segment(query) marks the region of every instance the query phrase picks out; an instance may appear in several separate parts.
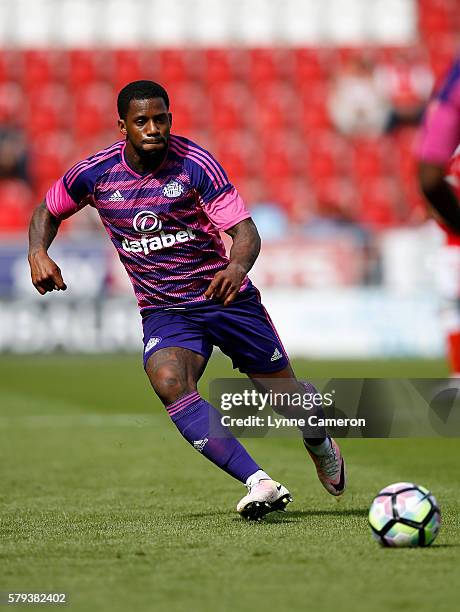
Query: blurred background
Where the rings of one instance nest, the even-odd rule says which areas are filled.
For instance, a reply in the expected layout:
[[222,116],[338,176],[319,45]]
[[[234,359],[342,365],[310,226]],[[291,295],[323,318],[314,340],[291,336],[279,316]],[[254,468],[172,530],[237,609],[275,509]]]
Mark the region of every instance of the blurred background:
[[50,253],[56,259],[70,288],[67,292],[42,297],[31,287],[27,261],[26,231],[33,207],[42,200],[47,189],[75,162],[120,138],[116,126],[116,94],[129,81],[143,78],[161,82],[170,93],[174,132],[192,138],[217,156],[249,206],[263,238],[263,251],[250,277],[258,286],[290,353],[295,356],[356,358],[407,357],[438,358],[444,354],[442,306],[436,271],[442,243],[442,233],[428,217],[415,181],[414,143],[418,125],[435,83],[443,76],[457,50],[460,14],[455,0],[172,0],[0,0],[0,351],[18,353],[139,351],[141,347],[138,315],[130,283],[94,211],[87,209],[64,223]]

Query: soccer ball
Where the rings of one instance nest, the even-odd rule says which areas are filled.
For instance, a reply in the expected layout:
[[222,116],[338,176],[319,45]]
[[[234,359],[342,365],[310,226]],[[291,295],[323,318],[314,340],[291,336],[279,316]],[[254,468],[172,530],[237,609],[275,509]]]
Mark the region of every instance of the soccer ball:
[[369,513],[369,522],[374,538],[383,546],[404,547],[429,546],[438,534],[441,522],[441,515],[436,499],[425,487],[410,483],[401,482],[390,485],[380,491],[372,503]]

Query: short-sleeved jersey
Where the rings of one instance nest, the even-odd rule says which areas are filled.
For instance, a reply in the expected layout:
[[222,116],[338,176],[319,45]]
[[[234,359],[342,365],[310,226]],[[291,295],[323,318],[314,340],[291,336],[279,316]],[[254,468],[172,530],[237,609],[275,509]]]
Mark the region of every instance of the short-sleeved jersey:
[[[416,156],[421,161],[447,167],[448,181],[460,197],[458,145],[460,144],[460,55],[454,61],[446,76],[435,91],[425,113],[422,125],[416,146]],[[460,246],[460,237],[442,225],[447,234],[447,244]]]
[[454,62],[445,78],[434,94],[426,110],[421,131],[418,141],[416,155],[422,161],[437,164],[446,164],[449,160],[460,143],[460,55]]
[[[73,166],[46,194],[46,203],[49,211],[60,220],[68,217],[87,205],[95,206],[130,278],[142,315],[153,309],[186,304],[205,299],[204,294],[215,273],[229,265],[219,231],[228,229],[251,216],[235,188],[230,184],[223,168],[209,153],[188,139],[171,134],[166,156],[161,166],[155,171],[140,175],[129,166],[125,159],[126,141],[118,142]],[[242,291],[250,281],[246,278],[241,286]]]

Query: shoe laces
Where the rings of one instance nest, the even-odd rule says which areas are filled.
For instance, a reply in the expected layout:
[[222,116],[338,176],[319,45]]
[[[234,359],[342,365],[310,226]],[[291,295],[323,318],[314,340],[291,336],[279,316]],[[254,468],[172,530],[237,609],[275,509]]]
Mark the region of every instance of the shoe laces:
[[321,469],[326,475],[330,477],[334,476],[338,469],[338,460],[336,450],[332,445],[331,449],[328,454],[321,456],[317,456],[317,459],[320,464]]

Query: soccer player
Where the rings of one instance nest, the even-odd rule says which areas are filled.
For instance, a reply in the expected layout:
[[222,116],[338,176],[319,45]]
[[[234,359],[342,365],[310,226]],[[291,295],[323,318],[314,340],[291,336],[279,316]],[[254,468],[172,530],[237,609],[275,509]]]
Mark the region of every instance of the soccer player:
[[431,207],[434,216],[446,231],[446,246],[443,253],[444,259],[440,271],[440,287],[445,303],[444,311],[446,317],[448,354],[452,376],[460,376],[460,207],[458,197],[460,184],[455,184],[457,171],[458,159],[451,159],[460,142],[460,56],[454,62],[446,77],[428,105],[417,147],[419,184]]
[[[62,220],[88,205],[95,207],[130,277],[140,309],[144,334],[144,367],[154,389],[175,425],[186,440],[216,465],[246,485],[249,491],[237,505],[237,511],[246,518],[258,519],[269,512],[284,508],[292,500],[289,491],[265,473],[230,431],[221,424],[218,412],[197,392],[197,384],[215,344],[233,360],[232,364],[269,391],[272,379],[283,382],[289,391],[314,391],[314,386],[297,382],[285,351],[255,288],[247,276],[259,253],[260,237],[241,198],[218,162],[204,149],[187,139],[170,133],[172,121],[167,93],[161,85],[150,81],[137,81],[124,86],[118,97],[119,127],[124,139],[73,166],[47,193],[44,201],[34,211],[30,226],[29,260],[33,284],[41,294],[66,288],[60,269],[47,253]],[[345,465],[338,446],[323,430],[321,438],[304,436],[304,446],[314,461],[321,484],[333,495],[341,495],[345,488]],[[233,241],[228,259],[218,230],[228,233]]]

